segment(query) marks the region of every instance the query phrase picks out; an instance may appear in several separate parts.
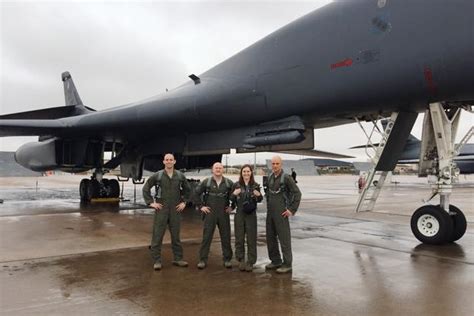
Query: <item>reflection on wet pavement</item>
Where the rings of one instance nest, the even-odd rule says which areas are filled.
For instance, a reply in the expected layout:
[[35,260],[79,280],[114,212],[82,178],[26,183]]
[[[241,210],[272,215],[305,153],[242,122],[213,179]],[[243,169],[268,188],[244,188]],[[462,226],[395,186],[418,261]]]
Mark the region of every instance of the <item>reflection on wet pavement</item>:
[[[433,250],[429,255],[419,254],[413,255],[319,238],[308,238],[295,243],[295,263],[293,275],[280,275],[264,271],[265,257],[265,247],[258,247],[259,261],[253,273],[240,272],[235,264],[232,270],[225,269],[222,265],[219,243],[214,243],[208,268],[202,271],[196,268],[199,241],[184,242],[185,257],[190,263],[190,268],[179,268],[171,265],[171,250],[168,243],[164,248],[163,271],[153,272],[147,247],[142,247],[86,254],[58,259],[3,263],[0,275],[3,291],[2,310],[7,313],[30,312],[50,314],[60,310],[65,313],[72,312],[113,313],[128,314],[132,313],[218,315],[243,313],[273,315],[381,315],[397,313],[418,315],[445,314],[468,315],[473,307],[470,294],[474,288],[474,263],[446,259],[445,251],[453,251],[451,245],[440,251]],[[456,245],[454,251],[458,252],[462,246]]]

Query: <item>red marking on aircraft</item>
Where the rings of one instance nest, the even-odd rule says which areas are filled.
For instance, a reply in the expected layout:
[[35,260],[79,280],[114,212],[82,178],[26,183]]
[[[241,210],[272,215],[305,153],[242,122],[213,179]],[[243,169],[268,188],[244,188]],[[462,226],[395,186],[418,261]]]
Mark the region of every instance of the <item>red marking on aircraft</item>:
[[352,65],[353,64],[353,60],[351,58],[347,58],[347,59],[341,61],[333,64],[331,64],[331,69],[334,69],[342,67],[348,67]]

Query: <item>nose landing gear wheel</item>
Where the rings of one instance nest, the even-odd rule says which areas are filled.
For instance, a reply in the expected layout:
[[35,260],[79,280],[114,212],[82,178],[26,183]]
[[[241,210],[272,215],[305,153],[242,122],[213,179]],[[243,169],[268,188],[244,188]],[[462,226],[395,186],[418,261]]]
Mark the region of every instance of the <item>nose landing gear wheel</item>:
[[430,205],[425,205],[416,210],[411,219],[411,228],[413,233],[417,239],[424,243],[431,244],[441,244],[450,241],[453,235],[454,224],[450,215],[438,206]]
[[467,222],[465,216],[461,210],[455,206],[453,205],[449,205],[450,216],[453,223],[453,231],[450,238],[448,238],[447,242],[453,242],[458,240],[463,236],[466,231],[467,227]]

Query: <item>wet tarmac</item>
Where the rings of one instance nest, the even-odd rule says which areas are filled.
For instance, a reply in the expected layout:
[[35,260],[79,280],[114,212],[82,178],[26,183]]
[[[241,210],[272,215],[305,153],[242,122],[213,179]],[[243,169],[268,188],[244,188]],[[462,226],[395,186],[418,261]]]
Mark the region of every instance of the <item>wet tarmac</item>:
[[[39,178],[39,186],[28,184],[36,179],[0,179],[0,198],[6,200],[0,206],[0,311],[2,315],[79,315],[232,315],[236,314],[275,315],[474,315],[474,224],[474,178],[467,178],[456,188],[452,201],[466,213],[469,227],[465,236],[457,243],[441,246],[428,246],[421,244],[412,236],[409,226],[410,215],[429,194],[429,188],[417,177],[399,177],[399,184],[386,186],[373,213],[353,213],[357,192],[354,184],[357,178],[350,176],[299,177],[303,198],[300,210],[291,220],[294,261],[293,273],[284,275],[264,271],[264,265],[268,263],[265,240],[265,206],[258,206],[258,258],[256,269],[250,273],[238,271],[236,262],[231,270],[223,268],[218,232],[213,243],[208,268],[202,271],[196,268],[202,225],[200,217],[194,210],[188,209],[183,220],[182,237],[185,255],[191,267],[181,268],[170,265],[172,259],[169,235],[165,238],[163,271],[154,272],[147,247],[151,236],[152,211],[127,201],[118,206],[103,205],[83,206],[77,200],[77,186],[81,177]],[[124,195],[133,200],[133,186],[127,184]]]

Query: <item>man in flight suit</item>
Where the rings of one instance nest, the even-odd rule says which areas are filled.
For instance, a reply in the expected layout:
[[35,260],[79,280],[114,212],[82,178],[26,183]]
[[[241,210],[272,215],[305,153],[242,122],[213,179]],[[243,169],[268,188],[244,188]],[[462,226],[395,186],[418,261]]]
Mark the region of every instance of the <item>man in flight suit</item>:
[[[276,269],[276,273],[286,273],[291,272],[292,268],[291,234],[290,232],[289,217],[293,216],[297,210],[299,206],[301,198],[301,192],[290,175],[284,173],[282,169],[282,159],[278,156],[272,157],[272,173],[268,179],[268,185],[266,189],[267,205],[266,230],[266,236],[268,252],[271,263],[264,267],[268,270]],[[282,261],[279,249],[279,241],[283,255],[283,263]]]
[[232,267],[231,261],[233,253],[231,246],[231,231],[229,215],[233,208],[229,206],[230,195],[233,183],[230,179],[223,177],[223,167],[221,163],[215,162],[212,168],[212,177],[204,179],[196,189],[197,196],[201,196],[202,205],[199,206],[204,218],[203,238],[199,254],[200,258],[197,267],[202,270],[206,267],[211,244],[216,225],[218,225],[221,242],[224,264],[227,269]]
[[[188,263],[183,260],[183,250],[180,239],[180,233],[181,213],[185,208],[186,204],[185,200],[189,198],[190,191],[190,187],[183,173],[173,168],[176,162],[174,154],[165,154],[163,162],[165,168],[151,176],[146,182],[143,187],[143,196],[146,204],[155,209],[152,240],[150,248],[155,270],[162,270],[161,254],[161,250],[163,239],[167,226],[169,227],[172,243],[172,248],[174,256],[173,265],[181,267],[187,267]],[[155,187],[156,193],[154,199],[150,193],[152,187]]]

